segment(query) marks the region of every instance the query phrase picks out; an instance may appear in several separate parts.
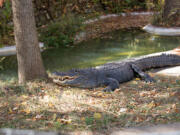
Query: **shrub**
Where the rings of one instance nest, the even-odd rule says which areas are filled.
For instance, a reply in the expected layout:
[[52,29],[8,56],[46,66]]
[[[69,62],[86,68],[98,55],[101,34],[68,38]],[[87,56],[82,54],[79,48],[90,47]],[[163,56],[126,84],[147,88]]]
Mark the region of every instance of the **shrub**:
[[151,22],[152,22],[153,25],[157,25],[158,23],[163,21],[162,14],[164,3],[164,1],[162,0],[158,0],[158,2],[156,4],[155,9],[154,7],[155,12],[158,12],[154,14]]
[[82,22],[83,22],[82,18],[75,16],[71,14],[69,14],[67,15],[62,17],[61,19],[54,22],[50,24],[46,27],[41,29],[40,32],[40,40],[44,43],[46,47],[54,47],[67,46],[72,45],[74,41],[74,37],[76,33],[84,28],[83,26],[84,26]]
[[3,41],[9,34],[13,32],[12,21],[12,15],[11,4],[10,0],[6,0],[4,4],[2,9],[0,9],[0,44],[2,43],[2,39]]
[[129,11],[134,10],[146,9],[146,0],[116,0],[112,1],[106,0],[99,0],[99,1],[101,4],[102,5],[105,7],[106,7],[107,10],[113,12],[113,13],[117,13]]
[[161,26],[169,27],[167,26],[177,26],[177,28],[180,24],[178,19],[179,19],[180,14],[179,10],[180,10],[179,8],[172,8],[174,9],[170,10],[170,14],[166,17],[165,18],[163,13],[164,7],[164,0],[159,0],[157,4],[156,5],[155,11],[159,12],[155,14],[154,15],[152,20],[152,24],[154,25]]

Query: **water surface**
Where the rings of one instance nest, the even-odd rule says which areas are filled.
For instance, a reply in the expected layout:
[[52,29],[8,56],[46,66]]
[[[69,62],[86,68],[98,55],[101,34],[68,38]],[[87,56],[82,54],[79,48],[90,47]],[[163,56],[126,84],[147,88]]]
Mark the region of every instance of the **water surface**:
[[72,68],[82,68],[95,66],[103,64],[111,61],[138,56],[152,53],[161,51],[165,51],[170,50],[177,47],[180,43],[180,37],[170,37],[154,36],[152,35],[139,30],[133,30],[125,31],[120,30],[122,31],[117,31],[110,33],[106,35],[107,39],[94,39],[89,41],[83,42],[73,47],[54,49],[50,49],[43,52],[43,57],[45,64],[46,69],[50,71],[61,70],[68,70]]
[[[154,36],[139,30],[123,30],[110,33],[106,35],[107,39],[101,39],[99,38],[91,40],[78,44],[73,47],[64,47],[52,49],[45,50],[42,54],[45,67],[48,72],[59,71],[59,70],[64,71],[74,68],[82,68],[91,67],[103,64],[109,62],[113,61],[132,57],[137,56],[163,51],[170,50],[177,47],[180,43],[180,37],[170,37]],[[17,65],[16,56],[12,56],[8,57],[0,57],[0,84],[4,81],[13,82],[17,80]]]

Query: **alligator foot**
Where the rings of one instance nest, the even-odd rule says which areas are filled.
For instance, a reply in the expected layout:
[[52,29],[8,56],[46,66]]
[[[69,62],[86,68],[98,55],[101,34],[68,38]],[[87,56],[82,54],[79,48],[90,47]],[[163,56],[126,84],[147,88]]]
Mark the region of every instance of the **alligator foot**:
[[113,92],[113,90],[107,87],[108,88],[105,88],[101,91],[106,92]]
[[150,83],[157,82],[155,80],[147,74],[145,74],[149,76],[146,76],[144,79],[144,80],[146,83]]
[[119,84],[118,80],[117,80],[113,78],[107,78],[104,84],[107,86],[107,87],[102,90],[104,92],[112,92],[117,88],[119,88]]
[[131,67],[136,74],[137,72],[137,75],[141,77],[144,81],[148,83],[155,82],[155,81],[152,77],[141,70],[137,65],[133,64],[132,63]]

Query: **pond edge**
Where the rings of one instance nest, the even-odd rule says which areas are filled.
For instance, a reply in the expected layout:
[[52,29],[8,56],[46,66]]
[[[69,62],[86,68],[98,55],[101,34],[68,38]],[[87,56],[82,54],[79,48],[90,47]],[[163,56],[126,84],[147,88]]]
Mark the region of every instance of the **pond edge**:
[[[143,16],[152,15],[156,12],[129,12],[131,13],[126,13],[114,14],[110,14],[102,15],[98,17],[91,19],[87,20],[84,22],[82,23],[88,25],[89,25],[94,23],[98,21],[104,20],[110,18],[114,18],[122,16],[122,17],[131,16]],[[88,31],[86,32],[87,31],[82,31],[78,33],[77,33],[74,38],[75,40],[75,44],[80,43],[80,42],[85,40],[87,39]]]
[[[16,55],[16,46],[14,45],[10,46],[0,48],[0,57],[3,56],[7,56]],[[40,50],[43,51],[44,45],[44,43],[39,43]]]
[[155,35],[166,36],[180,36],[180,27],[174,27],[170,28],[160,27],[149,24],[144,27],[142,29],[147,32]]

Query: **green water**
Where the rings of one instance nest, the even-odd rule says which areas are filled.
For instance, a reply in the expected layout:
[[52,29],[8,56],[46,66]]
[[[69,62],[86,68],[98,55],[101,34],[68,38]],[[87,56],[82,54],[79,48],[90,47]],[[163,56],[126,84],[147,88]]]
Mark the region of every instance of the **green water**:
[[[167,37],[153,36],[149,34],[139,30],[123,30],[110,33],[106,35],[107,39],[96,39],[81,43],[72,47],[65,47],[57,49],[51,49],[45,50],[42,54],[45,67],[48,72],[51,72],[60,70],[64,71],[73,68],[82,68],[95,66],[103,64],[111,61],[128,58],[135,56],[138,56],[152,53],[162,51],[170,50],[180,45],[180,37]],[[0,81],[4,80],[12,81],[17,80],[17,65],[16,56],[12,56],[10,57],[6,57],[0,64]]]
[[73,47],[68,48],[50,49],[44,52],[43,53],[43,57],[46,69],[49,71],[62,70],[67,70],[73,68],[82,68],[96,66],[108,62],[121,59],[148,54],[156,52],[169,50],[175,48],[179,45],[180,45],[180,37],[166,37],[154,36],[139,30],[131,30],[127,31],[117,31],[110,33],[106,35],[107,39],[96,39],[81,43]]

